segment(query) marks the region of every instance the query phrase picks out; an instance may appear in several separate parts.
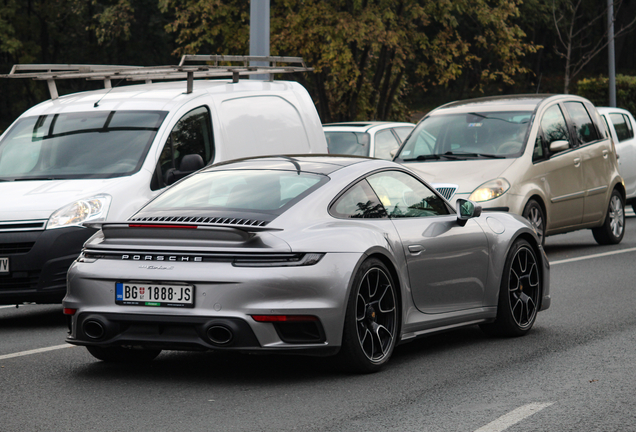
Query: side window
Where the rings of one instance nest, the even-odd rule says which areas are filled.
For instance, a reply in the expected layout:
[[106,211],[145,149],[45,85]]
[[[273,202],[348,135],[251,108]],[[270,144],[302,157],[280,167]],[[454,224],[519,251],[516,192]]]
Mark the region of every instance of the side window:
[[386,217],[386,211],[369,185],[366,180],[362,180],[347,190],[330,208],[330,212],[333,216],[343,218],[382,218]]
[[619,142],[630,139],[634,137],[633,129],[630,121],[628,117],[624,115],[620,114],[610,114],[609,116],[611,121],[614,126]]
[[538,161],[544,159],[545,151],[544,153],[543,140],[541,134],[537,134],[533,151],[532,161]]
[[399,143],[393,134],[390,129],[389,129],[378,132],[375,136],[375,140],[374,157],[377,158],[389,160],[392,159],[390,152],[398,147]]
[[592,120],[584,105],[579,102],[566,102],[564,104],[569,115],[573,123],[574,129],[575,129],[579,146],[599,139],[599,136]]
[[397,171],[385,171],[369,176],[368,181],[391,218],[414,217],[421,217],[441,215],[448,215],[449,211],[443,200],[424,184],[413,177],[403,172]]
[[394,128],[395,133],[397,134],[401,142],[404,142],[413,129],[413,127],[398,127]]
[[[567,125],[563,113],[558,105],[554,105],[546,110],[541,121],[541,127],[546,146],[548,149],[552,142],[563,140],[570,141]],[[536,149],[536,142],[535,147]]]
[[208,163],[213,159],[214,153],[214,147],[210,114],[206,107],[199,107],[190,111],[181,118],[176,124],[172,130],[159,158],[159,166],[158,173],[162,177],[158,180],[153,179],[153,191],[166,185],[166,174],[171,170],[179,170],[181,166],[181,162],[184,156],[195,154],[200,156],[203,160],[204,165]]

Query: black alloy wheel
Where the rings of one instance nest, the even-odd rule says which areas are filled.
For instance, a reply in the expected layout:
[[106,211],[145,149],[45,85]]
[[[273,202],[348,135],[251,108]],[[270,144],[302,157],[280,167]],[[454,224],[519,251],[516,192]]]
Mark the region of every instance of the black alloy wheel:
[[363,263],[355,276],[348,302],[344,326],[342,346],[339,356],[351,371],[366,373],[378,371],[389,359],[397,342],[399,322],[399,307],[396,287],[386,266],[379,259],[371,258]]
[[526,240],[518,239],[509,251],[501,281],[496,320],[492,323],[484,324],[480,326],[485,333],[498,336],[522,336],[529,332],[535,322],[540,303],[542,290],[539,263],[534,250]]
[[540,245],[544,245],[545,241],[546,219],[543,209],[539,203],[535,200],[531,198],[526,205],[522,214],[522,216],[528,220],[532,224],[536,231],[540,241]]

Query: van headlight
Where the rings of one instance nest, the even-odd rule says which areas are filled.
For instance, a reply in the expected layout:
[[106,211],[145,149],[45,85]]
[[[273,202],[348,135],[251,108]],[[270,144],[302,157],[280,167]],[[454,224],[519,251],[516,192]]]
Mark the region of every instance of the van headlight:
[[46,229],[62,228],[72,226],[79,226],[83,223],[89,221],[101,221],[106,220],[112,197],[106,194],[102,194],[79,200],[63,207],[57,210],[52,214],[47,223]]
[[475,202],[479,202],[488,201],[496,198],[502,195],[508,191],[510,187],[510,183],[506,180],[502,178],[492,180],[485,183],[480,186],[470,195],[468,199]]

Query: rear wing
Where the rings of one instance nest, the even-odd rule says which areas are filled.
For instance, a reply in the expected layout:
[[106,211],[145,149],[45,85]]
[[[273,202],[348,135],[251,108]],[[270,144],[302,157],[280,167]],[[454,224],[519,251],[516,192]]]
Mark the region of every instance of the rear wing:
[[56,80],[73,79],[100,80],[104,81],[104,88],[108,89],[112,87],[111,81],[123,79],[130,81],[144,81],[148,83],[159,80],[186,80],[186,93],[192,93],[194,79],[231,77],[234,83],[238,82],[240,77],[256,74],[268,74],[271,82],[275,73],[289,73],[313,71],[313,68],[307,67],[301,57],[267,56],[190,55],[183,55],[179,65],[169,66],[135,66],[113,65],[57,64],[22,64],[14,65],[9,74],[1,74],[0,78],[27,78],[46,81],[52,100],[59,97],[56,84]]

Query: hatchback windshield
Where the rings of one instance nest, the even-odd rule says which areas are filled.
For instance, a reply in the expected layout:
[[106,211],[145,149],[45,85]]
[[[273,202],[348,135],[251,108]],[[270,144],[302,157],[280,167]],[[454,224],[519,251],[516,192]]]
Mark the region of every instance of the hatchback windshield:
[[139,170],[151,144],[166,114],[161,111],[104,111],[97,112],[64,113],[29,117],[19,120],[4,137],[0,143],[0,180],[20,180],[105,178],[129,175]]
[[325,175],[302,172],[281,170],[229,170],[227,171],[209,171],[196,174],[175,185],[146,206],[141,212],[146,213],[154,211],[191,210],[199,209],[224,211],[228,209],[258,212],[266,212],[278,214],[284,210],[288,203],[318,187],[329,179]]
[[531,111],[505,111],[503,112],[479,112],[439,115],[433,115],[424,119],[416,128],[410,136],[396,159],[398,161],[435,160],[452,160],[474,158],[490,158],[517,157],[522,153],[532,115]]

